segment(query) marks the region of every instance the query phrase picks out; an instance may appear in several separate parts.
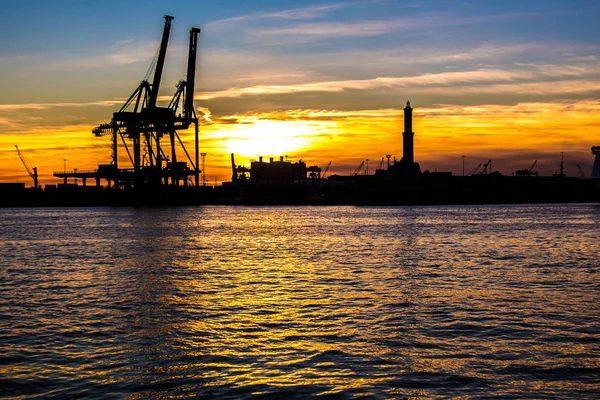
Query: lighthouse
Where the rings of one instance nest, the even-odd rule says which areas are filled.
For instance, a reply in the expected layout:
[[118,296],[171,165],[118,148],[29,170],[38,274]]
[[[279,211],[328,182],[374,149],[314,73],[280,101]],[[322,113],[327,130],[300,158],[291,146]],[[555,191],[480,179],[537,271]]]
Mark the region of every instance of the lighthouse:
[[403,156],[402,161],[408,165],[414,164],[414,132],[412,132],[412,112],[413,110],[409,101],[408,100],[404,109],[404,130],[403,135]]
[[393,167],[390,171],[392,174],[406,176],[411,176],[420,175],[421,172],[419,164],[415,162],[414,155],[414,134],[412,124],[413,109],[409,100],[407,101],[404,110],[404,132],[402,133],[403,139],[403,154],[402,158],[399,162],[395,162]]
[[595,155],[595,158],[592,170],[591,177],[594,178],[600,178],[600,146],[594,146],[590,149],[592,150],[592,154]]

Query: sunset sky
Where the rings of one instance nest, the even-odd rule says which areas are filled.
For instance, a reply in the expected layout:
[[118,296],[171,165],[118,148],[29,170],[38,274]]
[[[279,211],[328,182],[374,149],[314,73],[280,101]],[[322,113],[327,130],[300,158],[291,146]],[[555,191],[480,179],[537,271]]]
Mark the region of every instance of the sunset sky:
[[[144,77],[157,50],[166,14],[174,16],[160,95],[168,100],[185,74],[188,32],[193,25],[201,28],[195,105],[202,112],[201,151],[206,152],[206,174],[211,182],[231,179],[229,154],[233,152],[241,165],[257,158],[285,155],[324,167],[332,160],[331,172],[349,174],[366,158],[377,167],[386,153],[402,157],[402,109],[408,99],[414,107],[415,157],[423,169],[462,173],[462,155],[466,155],[466,172],[491,158],[494,169],[508,175],[539,160],[537,170],[546,175],[557,171],[564,150],[566,175],[579,175],[577,164],[589,175],[593,159],[589,148],[600,140],[600,2],[571,0],[355,1],[156,1],[26,0],[2,2],[3,21],[0,38],[0,182],[30,182],[13,146],[17,143],[30,165],[38,167],[41,184],[57,183],[51,172],[63,169],[66,158],[67,169],[91,169],[110,162],[110,138],[94,138],[90,129],[101,123],[108,122]],[[191,131],[182,135],[193,151]]]

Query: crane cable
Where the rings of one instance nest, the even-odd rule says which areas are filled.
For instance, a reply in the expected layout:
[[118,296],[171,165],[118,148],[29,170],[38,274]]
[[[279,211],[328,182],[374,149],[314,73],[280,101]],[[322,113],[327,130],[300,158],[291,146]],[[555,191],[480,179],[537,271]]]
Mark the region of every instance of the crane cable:
[[157,63],[160,50],[160,46],[156,51],[156,52],[147,70],[143,80],[147,82],[150,77],[150,76],[155,69]]

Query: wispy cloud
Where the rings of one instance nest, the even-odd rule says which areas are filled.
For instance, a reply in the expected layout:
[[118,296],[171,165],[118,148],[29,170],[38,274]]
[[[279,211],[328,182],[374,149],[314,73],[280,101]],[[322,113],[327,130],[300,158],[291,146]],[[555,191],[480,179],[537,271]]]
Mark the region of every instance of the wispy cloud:
[[[156,54],[159,45],[157,41],[139,41],[132,39],[128,39],[116,43],[99,54],[81,55],[63,54],[59,60],[45,62],[45,69],[53,69],[57,68],[64,69],[97,68],[115,68],[137,63],[149,63]],[[184,54],[184,46],[176,43],[169,46],[170,50],[173,54]]]
[[337,22],[305,23],[289,27],[265,29],[256,33],[256,35],[261,37],[261,40],[268,36],[282,39],[285,37],[291,37],[298,41],[308,41],[344,37],[376,36],[396,31],[410,29],[422,24],[422,22],[406,19],[398,20],[378,20],[362,22]]
[[89,102],[75,103],[32,103],[10,104],[0,104],[0,112],[7,112],[23,110],[44,110],[52,108],[65,107],[78,107],[101,106],[105,107],[114,106],[118,104],[122,104],[124,100],[106,100],[104,101]]
[[414,14],[409,17],[340,22],[336,21],[312,22],[302,22],[290,26],[270,27],[252,31],[250,37],[254,37],[259,41],[271,40],[280,44],[291,43],[303,43],[340,38],[363,37],[377,36],[410,30],[424,32],[443,27],[454,27],[505,21],[526,18],[539,18],[544,13],[513,13],[490,15],[467,16],[452,12],[432,12],[420,14]]
[[0,58],[0,62],[28,62],[40,57],[38,54],[16,54],[14,55],[1,55]]
[[[567,42],[517,43],[498,41],[490,41],[472,45],[461,45],[449,48],[437,45],[421,46],[395,44],[386,48],[376,48],[302,53],[286,52],[282,54],[266,50],[247,51],[219,50],[210,51],[203,59],[203,68],[210,75],[210,79],[203,80],[202,85],[205,90],[215,91],[233,86],[237,88],[264,85],[293,85],[332,80],[349,80],[359,78],[382,76],[411,76],[417,74],[456,71],[475,68],[502,69],[517,67],[524,70],[530,69],[532,65],[544,65],[558,62],[557,55],[561,57],[559,62],[570,69],[600,65],[595,57],[588,55],[600,52],[600,46]],[[580,59],[568,60],[575,54],[580,55]],[[520,64],[513,63],[518,60]]]
[[[415,87],[421,90],[428,87],[451,90],[458,85],[477,85],[469,88],[470,93],[487,92],[497,90],[522,92],[524,90],[544,91],[549,93],[572,92],[581,92],[597,90],[600,85],[598,79],[583,79],[587,77],[597,78],[600,73],[600,68],[595,64],[572,66],[550,65],[523,65],[522,68],[509,70],[495,69],[480,69],[469,71],[431,73],[408,77],[377,77],[369,79],[353,80],[337,80],[284,85],[258,85],[240,88],[232,88],[220,91],[208,92],[196,96],[197,99],[207,100],[217,98],[228,97],[232,98],[250,95],[266,95],[311,92],[341,92],[347,90],[369,90],[381,88],[404,88]],[[551,78],[565,80],[564,82],[546,81]],[[581,78],[572,80],[575,76]]]
[[[438,119],[444,119],[444,125],[458,129],[463,129],[462,125],[455,122],[457,117],[470,127],[477,126],[512,126],[510,121],[505,121],[504,116],[509,115],[519,119],[518,123],[522,125],[526,124],[536,127],[542,120],[553,125],[566,125],[580,122],[562,117],[567,114],[573,117],[594,117],[594,122],[599,121],[600,109],[600,100],[581,100],[577,101],[538,102],[521,102],[509,105],[487,104],[482,104],[474,106],[451,104],[438,104],[428,107],[418,107],[414,109],[415,119],[430,126],[439,125]],[[398,108],[367,109],[351,110],[325,109],[312,109],[291,109],[287,110],[213,116],[216,124],[223,123],[229,126],[232,121],[246,124],[264,120],[277,121],[345,121],[349,122],[361,120],[397,120],[402,117],[403,110]],[[475,124],[470,118],[480,119],[479,123]],[[204,109],[209,115],[211,110]]]
[[312,19],[324,16],[331,13],[351,6],[354,3],[335,3],[333,4],[300,8],[296,8],[272,12],[260,13],[255,13],[217,20],[209,23],[206,26],[207,29],[214,29],[223,28],[232,24],[237,24],[241,22],[253,22],[268,19],[299,20],[306,19]]

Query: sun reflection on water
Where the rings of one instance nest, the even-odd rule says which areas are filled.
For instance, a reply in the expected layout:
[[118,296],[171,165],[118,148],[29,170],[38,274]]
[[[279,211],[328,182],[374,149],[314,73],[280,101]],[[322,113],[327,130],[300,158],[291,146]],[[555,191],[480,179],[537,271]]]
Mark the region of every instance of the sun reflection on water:
[[[598,249],[597,236],[580,221],[600,222],[600,213],[590,206],[534,206],[505,208],[500,207],[455,207],[367,208],[216,207],[171,209],[19,210],[2,213],[0,248],[10,268],[0,272],[4,286],[0,314],[13,317],[1,332],[2,349],[12,366],[2,368],[10,393],[81,395],[82,390],[145,397],[249,397],[260,394],[278,397],[332,395],[347,397],[371,394],[381,397],[492,396],[513,397],[530,393],[544,397],[567,397],[571,390],[590,395],[600,389],[595,372],[598,368],[598,272],[594,262]],[[512,223],[490,223],[503,217]]]

